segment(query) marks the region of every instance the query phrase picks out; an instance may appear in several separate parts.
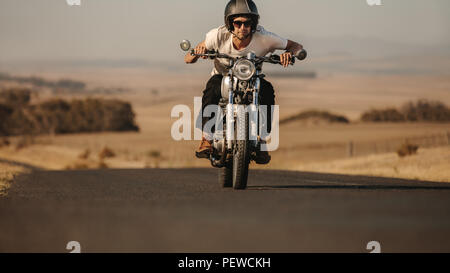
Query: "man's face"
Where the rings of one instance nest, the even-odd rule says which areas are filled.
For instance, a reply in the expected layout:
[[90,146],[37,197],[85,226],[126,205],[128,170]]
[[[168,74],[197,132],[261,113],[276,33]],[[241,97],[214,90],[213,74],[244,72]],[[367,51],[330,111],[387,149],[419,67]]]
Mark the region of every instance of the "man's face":
[[238,39],[243,40],[247,38],[251,33],[251,29],[252,21],[250,18],[246,17],[237,17],[233,19],[234,33]]

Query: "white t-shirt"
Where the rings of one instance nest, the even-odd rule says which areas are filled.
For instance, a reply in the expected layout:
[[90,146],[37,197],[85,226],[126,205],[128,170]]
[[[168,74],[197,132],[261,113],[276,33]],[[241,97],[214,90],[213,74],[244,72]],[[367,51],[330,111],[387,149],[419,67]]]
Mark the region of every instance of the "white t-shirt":
[[[261,26],[258,25],[256,30],[253,34],[252,39],[248,46],[241,50],[236,50],[233,45],[232,40],[233,36],[224,25],[223,26],[213,29],[206,34],[205,42],[207,50],[215,50],[233,57],[240,57],[247,56],[248,52],[253,52],[257,56],[263,56],[278,49],[282,50],[286,48],[288,40],[266,30]],[[219,74],[226,75],[227,73],[226,66],[230,60],[221,58],[216,58],[214,61],[214,68],[211,75]]]

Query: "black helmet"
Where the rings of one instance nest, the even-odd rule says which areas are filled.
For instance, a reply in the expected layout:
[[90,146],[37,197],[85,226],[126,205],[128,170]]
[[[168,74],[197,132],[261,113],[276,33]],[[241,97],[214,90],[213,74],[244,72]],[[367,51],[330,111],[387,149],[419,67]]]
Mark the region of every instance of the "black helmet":
[[232,19],[238,15],[245,15],[251,17],[253,22],[252,26],[252,30],[255,31],[260,17],[258,11],[256,4],[251,0],[230,0],[225,9],[225,13],[224,18],[226,27],[230,32],[234,30],[233,24],[232,23]]

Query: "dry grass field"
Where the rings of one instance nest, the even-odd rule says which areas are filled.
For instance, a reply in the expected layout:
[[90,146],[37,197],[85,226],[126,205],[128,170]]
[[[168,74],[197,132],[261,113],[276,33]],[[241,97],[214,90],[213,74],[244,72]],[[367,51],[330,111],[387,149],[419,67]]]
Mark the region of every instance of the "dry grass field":
[[335,173],[340,174],[363,175],[375,176],[392,177],[422,180],[433,181],[450,182],[450,146],[445,147],[429,148],[419,149],[416,155],[402,158],[395,153],[389,153],[372,155],[348,159],[342,159],[319,163],[301,164],[297,166],[297,170],[305,171]]
[[[386,123],[374,124],[357,122],[361,113],[372,108],[399,107],[405,102],[423,98],[440,101],[450,106],[450,77],[431,75],[410,76],[406,75],[340,75],[336,74],[310,79],[280,78],[268,78],[274,85],[276,92],[276,101],[280,108],[280,119],[308,109],[324,110],[348,117],[352,122],[348,124],[333,124],[296,121],[280,126],[280,145],[278,150],[272,153],[272,162],[264,167],[251,164],[253,168],[312,170],[324,172],[352,173],[448,181],[450,176],[445,167],[450,166],[447,134],[450,130],[450,123]],[[204,167],[210,166],[208,161],[194,158],[194,153],[199,141],[173,141],[170,132],[172,124],[175,120],[170,117],[172,106],[183,103],[193,109],[193,96],[200,96],[208,77],[208,70],[203,74],[165,73],[142,69],[96,69],[62,70],[58,72],[42,69],[38,76],[51,80],[66,78],[85,81],[89,86],[122,87],[131,90],[123,94],[102,95],[103,98],[117,98],[131,102],[140,132],[77,134],[35,137],[18,150],[17,143],[21,141],[21,137],[10,137],[11,145],[0,148],[0,158],[10,159],[49,169],[85,168]],[[417,164],[413,159],[398,159],[394,153],[399,146],[406,142],[416,143],[420,146],[418,155],[412,157],[425,165]],[[99,153],[106,147],[114,151],[115,157],[99,159]],[[55,96],[49,93],[43,92],[32,99],[37,102]],[[353,145],[352,157],[349,159],[349,142]],[[82,95],[58,95],[62,98],[78,97]],[[442,167],[429,168],[427,163]],[[411,173],[408,168],[418,170]],[[22,75],[32,75],[22,71]],[[441,155],[433,158],[434,153]]]
[[26,168],[7,163],[0,162],[0,196],[1,196],[5,195],[8,188],[9,188],[10,184],[18,174],[23,173],[28,171]]

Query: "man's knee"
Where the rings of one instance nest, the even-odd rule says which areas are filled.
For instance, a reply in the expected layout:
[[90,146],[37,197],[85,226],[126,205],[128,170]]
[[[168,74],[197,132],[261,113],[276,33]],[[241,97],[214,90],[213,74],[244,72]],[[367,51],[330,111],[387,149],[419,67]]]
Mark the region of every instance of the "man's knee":
[[275,102],[275,94],[274,89],[271,83],[266,80],[262,79],[261,82],[260,97],[260,104],[263,105],[273,105]]
[[221,75],[213,75],[209,80],[206,85],[206,87],[204,91],[203,92],[202,103],[204,108],[207,105],[214,104],[218,104],[221,94],[221,84],[223,76]]

